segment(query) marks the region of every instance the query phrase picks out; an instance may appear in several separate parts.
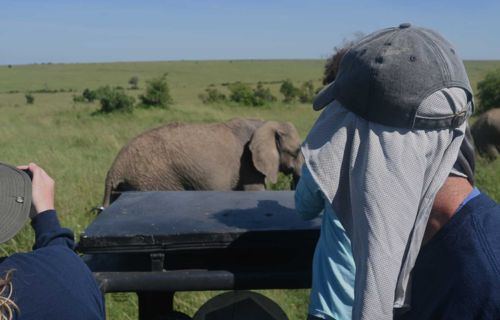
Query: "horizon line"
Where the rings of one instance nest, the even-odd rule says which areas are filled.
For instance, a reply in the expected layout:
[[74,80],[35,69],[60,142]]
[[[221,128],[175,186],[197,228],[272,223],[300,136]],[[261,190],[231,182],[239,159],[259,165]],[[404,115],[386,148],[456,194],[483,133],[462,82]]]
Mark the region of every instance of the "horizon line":
[[[20,63],[5,63],[7,64],[0,63],[0,67],[11,66],[23,66],[46,65],[68,65],[91,64],[108,64],[131,63],[147,63],[170,62],[220,62],[237,61],[241,62],[248,61],[326,61],[327,58],[236,58],[234,59],[176,59],[154,60],[129,60],[97,61],[75,62],[50,62],[52,61],[44,62]],[[481,61],[488,62],[500,61],[500,58],[495,59],[491,59],[462,59],[463,62],[470,61]]]

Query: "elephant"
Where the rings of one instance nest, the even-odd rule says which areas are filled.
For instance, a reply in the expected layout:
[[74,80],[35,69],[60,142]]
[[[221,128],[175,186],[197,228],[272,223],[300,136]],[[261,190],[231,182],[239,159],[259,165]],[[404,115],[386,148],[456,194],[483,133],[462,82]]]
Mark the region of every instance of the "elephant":
[[265,189],[265,181],[276,183],[279,172],[293,175],[294,181],[298,181],[304,159],[300,149],[301,143],[298,132],[291,122],[265,121],[250,119],[235,118],[226,122],[205,124],[192,124],[172,123],[145,132],[132,139],[120,150],[106,176],[103,207],[106,207],[124,191],[199,190],[216,190],[220,191],[239,190],[253,191]]
[[480,115],[473,125],[471,129],[476,148],[479,153],[493,160],[497,157],[500,151],[500,108],[494,108]]

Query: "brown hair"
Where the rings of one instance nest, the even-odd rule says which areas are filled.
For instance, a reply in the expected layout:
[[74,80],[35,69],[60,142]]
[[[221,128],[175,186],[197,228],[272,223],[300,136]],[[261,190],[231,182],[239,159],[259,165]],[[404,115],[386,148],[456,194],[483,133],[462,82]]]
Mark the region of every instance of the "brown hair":
[[12,275],[14,270],[10,270],[5,273],[5,278],[0,278],[0,320],[12,320],[14,317],[14,313],[19,311],[18,307],[12,299],[13,286],[12,283]]
[[337,48],[337,47],[333,50],[335,50],[334,54],[327,59],[325,63],[324,70],[323,84],[326,85],[334,81],[337,75],[340,64],[341,61],[346,52],[348,51],[349,47]]
[[333,54],[326,60],[324,67],[323,80],[323,84],[326,85],[334,81],[337,75],[340,65],[342,59],[348,50],[365,35],[361,32],[357,32],[352,35],[353,40],[344,39],[340,46],[335,46]]

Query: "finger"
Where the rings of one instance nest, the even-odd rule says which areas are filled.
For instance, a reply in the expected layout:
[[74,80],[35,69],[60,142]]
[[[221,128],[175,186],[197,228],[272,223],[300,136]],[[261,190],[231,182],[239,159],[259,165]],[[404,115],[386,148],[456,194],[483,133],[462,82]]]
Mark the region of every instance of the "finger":
[[43,169],[36,164],[34,163],[30,163],[29,166],[29,170],[34,174],[32,175],[36,176],[34,175],[39,176],[43,175],[44,172]]
[[44,169],[33,163],[30,163],[30,171],[32,171],[33,175],[39,177],[36,179],[40,179],[42,181],[49,181],[53,180],[47,173]]
[[35,163],[31,162],[30,164],[29,162],[29,167],[30,169],[34,169],[41,168]]
[[17,169],[22,170],[28,170],[29,168],[29,166],[27,165],[20,165],[16,167]]

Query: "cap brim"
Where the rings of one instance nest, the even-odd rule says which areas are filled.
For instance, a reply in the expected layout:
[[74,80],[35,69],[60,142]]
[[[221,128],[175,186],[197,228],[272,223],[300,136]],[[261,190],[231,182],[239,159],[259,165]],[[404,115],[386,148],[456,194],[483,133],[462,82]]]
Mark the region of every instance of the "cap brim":
[[335,100],[335,96],[334,92],[335,92],[334,86],[335,82],[336,81],[332,82],[326,86],[318,93],[313,102],[313,109],[317,111],[321,110],[322,109],[334,100]]
[[0,243],[7,241],[16,235],[29,219],[29,214],[31,206],[31,201],[32,197],[31,192],[31,180],[26,173],[11,166],[3,164],[0,164]]

